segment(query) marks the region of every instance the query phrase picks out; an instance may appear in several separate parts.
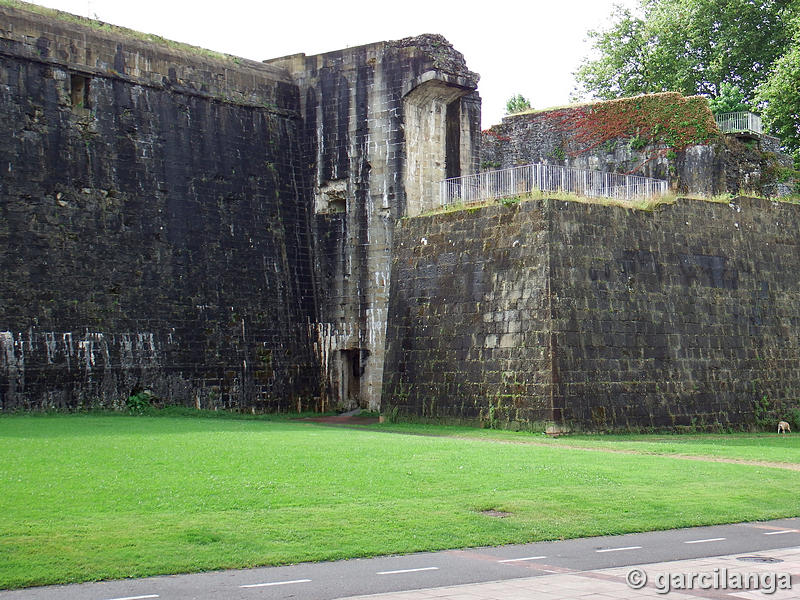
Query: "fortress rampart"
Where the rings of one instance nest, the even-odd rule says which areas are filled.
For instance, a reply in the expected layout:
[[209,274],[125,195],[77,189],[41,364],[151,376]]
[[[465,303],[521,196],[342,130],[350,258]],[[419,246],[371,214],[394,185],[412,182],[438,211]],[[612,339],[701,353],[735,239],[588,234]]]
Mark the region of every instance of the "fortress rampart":
[[797,406],[800,381],[800,284],[796,275],[800,252],[793,232],[800,222],[797,205],[741,197],[728,204],[685,199],[647,211],[573,202],[536,200],[403,220],[397,230],[394,249],[384,408],[404,414],[465,419],[519,426],[534,421],[553,421],[562,425],[595,428],[702,426],[711,429],[752,423],[757,406],[765,399],[772,408]]
[[74,17],[4,7],[0,9],[0,234],[5,240],[0,280],[1,410],[120,406],[131,393],[144,388],[172,402],[201,406],[260,410],[317,409],[379,405],[389,280],[389,256],[395,219],[426,210],[433,180],[477,169],[480,108],[476,75],[467,69],[462,56],[440,36],[428,35],[312,56],[298,55],[261,63],[154,40],[140,34]]
[[[685,199],[647,212],[545,199],[424,216],[438,206],[437,181],[480,171],[482,155],[513,163],[549,150],[526,145],[526,134],[551,141],[536,123],[512,119],[491,144],[481,134],[478,77],[444,37],[425,35],[309,56],[298,54],[261,63],[178,45],[86,20],[2,6],[0,20],[0,411],[121,407],[129,396],[145,389],[167,402],[207,408],[272,411],[366,408],[519,426],[543,421],[593,428],[746,425],[764,397],[774,406],[796,406],[798,383],[798,207],[744,198],[725,205]],[[678,166],[712,190],[765,173],[765,165],[739,161],[733,170],[713,151],[713,160]],[[672,171],[668,162],[652,161],[652,169]]]

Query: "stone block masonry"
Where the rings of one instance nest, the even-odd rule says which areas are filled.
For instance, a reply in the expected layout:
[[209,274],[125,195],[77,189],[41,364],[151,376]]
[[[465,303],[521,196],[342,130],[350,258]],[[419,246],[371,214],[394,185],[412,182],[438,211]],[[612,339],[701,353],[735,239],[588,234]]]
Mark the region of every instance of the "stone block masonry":
[[476,75],[468,70],[463,57],[440,35],[425,35],[311,56],[297,55],[259,63],[174,44],[76,17],[0,7],[0,233],[7,241],[0,286],[0,410],[117,405],[138,388],[148,388],[172,402],[255,410],[379,408],[384,354],[391,240],[396,219],[434,206],[435,181],[449,175],[472,174],[478,167],[480,107]]
[[284,71],[249,61],[218,60],[11,8],[0,8],[0,236],[3,240],[0,279],[0,410],[120,406],[131,392],[146,388],[168,401],[198,406],[269,410],[311,408],[319,387],[318,366],[307,328],[315,317],[308,180],[301,177],[302,151],[297,89]]
[[547,204],[528,202],[511,209],[501,206],[463,210],[434,216],[403,219],[395,232],[383,409],[397,408],[401,413],[424,416],[523,422],[552,420],[552,362],[550,339],[548,236],[549,224]]
[[[746,199],[727,205],[682,200],[651,212],[538,200],[419,217],[437,206],[436,181],[478,171],[481,143],[478,77],[442,36],[424,35],[316,55],[293,55],[260,63],[183,47],[75,17],[42,14],[5,6],[0,12],[0,411],[123,406],[128,395],[147,388],[166,401],[210,408],[275,411],[360,407],[500,423],[554,422],[598,428],[744,424],[764,398],[776,406],[796,405],[798,384],[798,247],[791,234],[800,224],[796,206]],[[675,162],[688,188],[729,189],[731,179],[764,189],[762,154],[742,145],[729,161],[711,147],[693,147]],[[562,162],[569,153],[537,117],[519,116],[496,131],[487,161],[514,162],[534,156]],[[611,144],[602,150],[623,168],[630,157]],[[668,170],[675,166],[654,160],[648,168]]]
[[534,201],[404,220],[395,239],[384,410],[395,405],[401,413],[513,421],[552,420],[563,425],[594,429],[692,426],[714,428],[752,424],[756,405],[765,399],[775,409],[797,407],[800,381],[800,284],[795,274],[800,252],[792,233],[800,224],[800,211],[796,205],[740,197],[728,205],[685,199],[647,211],[559,201]]
[[480,139],[480,99],[476,91],[478,76],[467,69],[464,59],[441,35],[425,35],[373,44],[311,56],[300,54],[268,61],[269,66],[285,68],[298,83],[304,124],[304,146],[311,172],[314,200],[314,225],[320,293],[315,345],[323,368],[322,396],[338,400],[342,407],[380,409],[383,372],[392,239],[396,219],[432,209],[439,203],[437,182],[447,176],[473,173],[477,170]]

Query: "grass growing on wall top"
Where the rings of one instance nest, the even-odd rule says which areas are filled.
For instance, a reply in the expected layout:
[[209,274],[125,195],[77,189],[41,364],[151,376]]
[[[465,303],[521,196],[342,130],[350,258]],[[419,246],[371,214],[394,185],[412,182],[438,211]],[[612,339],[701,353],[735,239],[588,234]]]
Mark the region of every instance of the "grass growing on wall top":
[[796,195],[780,197],[766,197],[753,192],[743,192],[737,195],[727,193],[710,196],[670,193],[660,196],[645,198],[637,198],[629,200],[601,197],[590,197],[563,191],[551,192],[535,191],[528,194],[513,197],[482,201],[468,204],[456,203],[428,211],[419,215],[423,217],[449,213],[466,210],[478,210],[482,208],[499,204],[508,205],[534,200],[550,200],[565,201],[604,206],[612,206],[634,210],[651,211],[659,207],[676,203],[678,199],[694,200],[702,202],[720,203],[725,204],[738,201],[739,197],[766,200],[789,204],[800,204],[800,196]]
[[[661,456],[615,454],[612,461],[590,450],[441,437],[397,435],[380,431],[341,429],[305,423],[154,417],[66,416],[0,417],[0,557],[0,588],[330,559],[615,533],[800,515],[796,471],[731,464],[692,462]],[[513,513],[508,519],[494,519],[478,512],[490,508]]]
[[230,55],[188,44],[167,39],[157,35],[142,32],[84,17],[67,12],[17,0],[0,0],[0,7],[10,7],[35,13],[63,21],[78,24],[102,31],[114,33],[141,41],[149,42],[165,46],[173,49],[229,62],[236,62],[242,59]]
[[615,206],[628,209],[643,210],[652,210],[658,206],[675,203],[679,197],[684,199],[685,195],[670,194],[647,198],[636,198],[629,200],[601,197],[589,197],[570,192],[560,191],[552,192],[534,191],[530,193],[518,196],[489,200],[466,204],[462,203],[455,203],[423,213],[418,216],[429,216],[467,210],[478,210],[482,208],[499,204],[510,206],[520,202],[535,200],[549,200],[574,202],[604,206]]

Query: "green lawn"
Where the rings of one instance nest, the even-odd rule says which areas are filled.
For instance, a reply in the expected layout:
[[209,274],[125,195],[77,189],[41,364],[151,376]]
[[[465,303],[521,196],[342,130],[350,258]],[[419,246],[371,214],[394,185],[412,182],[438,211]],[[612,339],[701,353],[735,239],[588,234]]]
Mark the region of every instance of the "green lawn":
[[[800,515],[799,472],[780,469],[732,464],[678,460],[666,456],[615,454],[571,448],[572,438],[551,439],[548,445],[493,443],[484,439],[398,435],[372,430],[342,429],[307,423],[153,417],[94,416],[0,417],[0,588],[327,559],[604,534]],[[724,446],[749,457],[761,448],[799,452],[793,437],[783,440],[754,436],[697,436],[693,438],[670,438],[670,444],[703,450]],[[635,445],[637,437],[623,437],[614,442],[606,438],[583,438],[586,443]],[[478,512],[492,507],[514,514],[501,520]]]

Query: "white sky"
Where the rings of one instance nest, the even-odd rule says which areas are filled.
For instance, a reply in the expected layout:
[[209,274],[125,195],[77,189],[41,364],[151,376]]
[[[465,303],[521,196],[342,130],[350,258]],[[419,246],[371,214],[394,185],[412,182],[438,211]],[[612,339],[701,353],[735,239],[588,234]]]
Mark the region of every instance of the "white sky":
[[352,0],[281,0],[277,2],[181,0],[37,0],[35,3],[179,41],[255,60],[262,60],[300,52],[314,54],[378,41],[396,39],[423,33],[441,33],[465,56],[468,67],[481,75],[479,90],[483,100],[483,128],[501,122],[507,98],[521,92],[536,109],[566,104],[575,85],[572,74],[589,51],[586,35],[587,30],[607,26],[613,4],[635,5],[637,0],[540,0],[492,2],[399,0],[395,2]]

